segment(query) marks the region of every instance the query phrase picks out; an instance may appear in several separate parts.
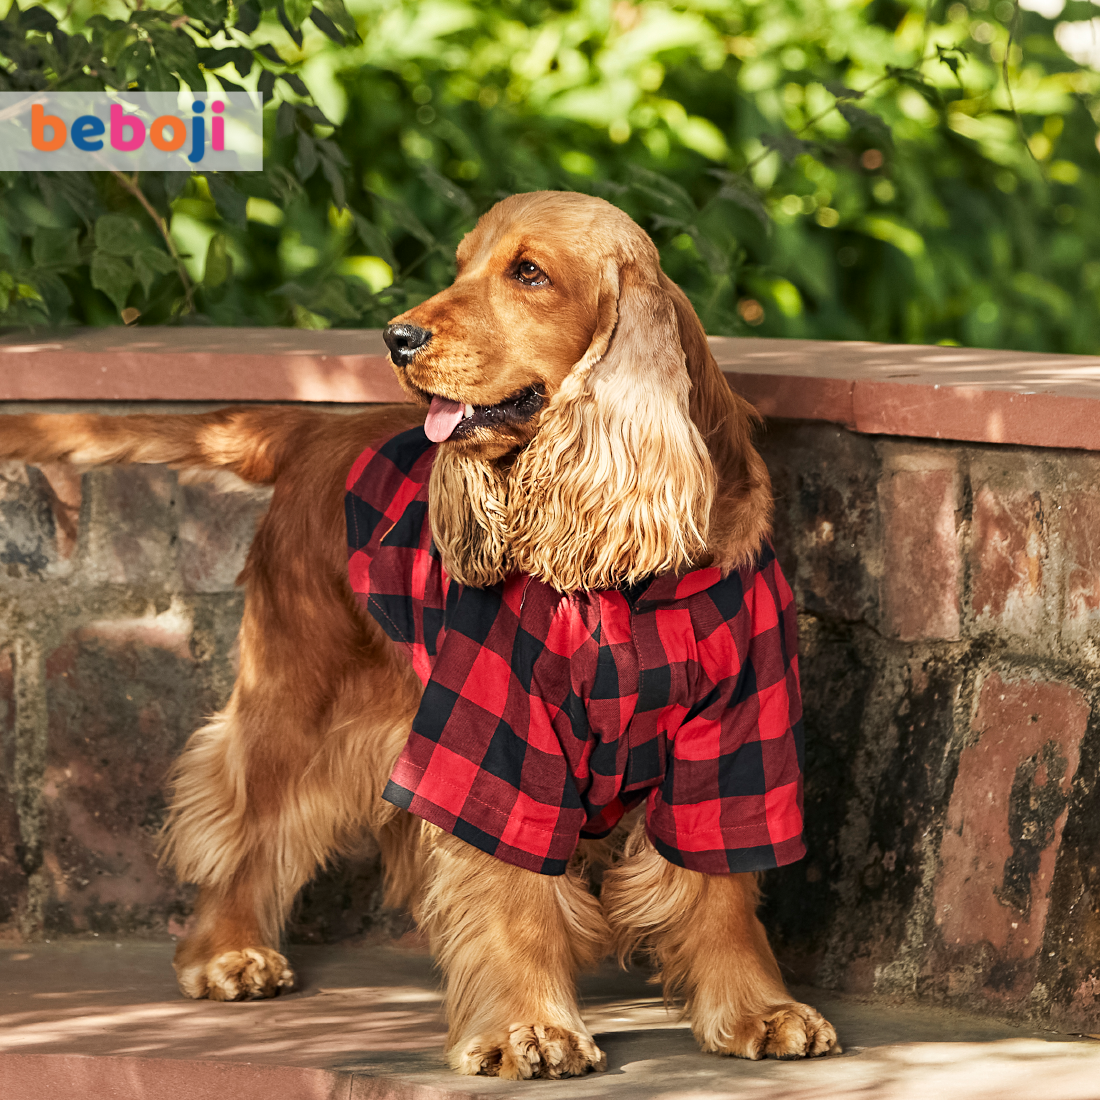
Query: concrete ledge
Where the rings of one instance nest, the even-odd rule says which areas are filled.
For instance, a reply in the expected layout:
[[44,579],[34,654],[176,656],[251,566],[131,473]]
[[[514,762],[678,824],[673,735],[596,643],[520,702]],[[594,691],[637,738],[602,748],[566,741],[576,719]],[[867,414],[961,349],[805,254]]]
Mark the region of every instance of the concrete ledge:
[[[0,1055],[0,1081],[9,1100],[51,1100],[58,1096],[143,1100],[222,1100],[229,1095],[238,1100],[351,1100],[350,1084],[345,1075],[322,1070],[185,1060],[130,1057],[105,1058],[88,1055],[6,1055]],[[439,1091],[418,1089],[405,1092],[378,1093],[354,1092],[355,1097],[394,1095],[409,1100],[441,1100],[446,1094]]]
[[379,330],[313,332],[301,330],[258,328],[181,328],[129,329],[111,328],[10,335],[0,338],[0,401],[228,401],[381,403],[407,400],[395,379]]
[[512,1082],[455,1076],[443,1065],[443,1023],[435,975],[425,954],[384,944],[290,949],[302,981],[299,990],[271,1001],[230,1004],[186,1001],[176,992],[170,966],[171,942],[88,942],[32,945],[0,952],[0,1094],[7,1100],[54,1100],[59,1097],[123,1100],[443,1100],[527,1097],[548,1100],[749,1100],[763,1095],[788,1100],[839,1100],[853,1096],[910,1100],[1043,1096],[1055,1100],[1095,1098],[1100,1071],[1100,1044],[940,1009],[916,1008],[802,989],[798,995],[823,1010],[837,1027],[847,1052],[842,1056],[799,1062],[749,1062],[700,1053],[678,1010],[667,1011],[642,972],[624,973],[610,964],[582,980],[583,1015],[609,1060],[607,1072],[565,1081]]
[[711,337],[711,345],[733,388],[752,402],[766,417],[830,421],[863,433],[991,443],[1006,443],[1048,448],[1100,449],[1100,357],[871,343]]
[[[1100,357],[866,343],[712,337],[712,347],[732,386],[768,417],[836,422],[862,433],[1095,450],[1100,449]],[[181,328],[109,329],[6,335],[0,339],[0,401],[231,401],[368,403],[406,400],[395,380],[379,330],[326,330]]]

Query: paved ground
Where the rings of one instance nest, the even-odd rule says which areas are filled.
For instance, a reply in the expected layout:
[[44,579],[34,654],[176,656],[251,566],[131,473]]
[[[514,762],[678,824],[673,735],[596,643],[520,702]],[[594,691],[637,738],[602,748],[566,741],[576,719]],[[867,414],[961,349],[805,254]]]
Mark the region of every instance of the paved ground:
[[1100,1099],[1100,1042],[1023,1030],[999,1022],[926,1008],[888,1006],[817,991],[799,991],[834,1021],[847,1053],[810,1062],[747,1062],[700,1054],[685,1026],[665,1010],[642,974],[606,968],[582,984],[587,1019],[610,1063],[606,1073],[560,1082],[515,1083],[455,1077],[445,1069],[441,1056],[444,1028],[435,976],[423,951],[387,946],[301,947],[291,952],[303,984],[299,991],[273,1001],[233,1004],[184,1001],[175,990],[168,943],[93,941],[0,948],[0,1096],[5,1100],[214,1100],[276,1097],[280,1100],[461,1100],[474,1096],[569,1100],[599,1097],[627,1100],[837,1100],[993,1100],[1040,1097],[1044,1100]]

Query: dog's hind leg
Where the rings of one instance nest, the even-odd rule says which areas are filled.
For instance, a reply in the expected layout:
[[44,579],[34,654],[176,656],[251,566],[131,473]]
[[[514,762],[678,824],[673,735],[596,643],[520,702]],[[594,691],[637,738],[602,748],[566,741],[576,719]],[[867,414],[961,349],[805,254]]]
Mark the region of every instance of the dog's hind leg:
[[796,1058],[840,1051],[834,1028],[813,1007],[795,1002],[786,989],[763,927],[756,914],[759,896],[754,874],[709,875],[680,868],[664,859],[646,838],[641,821],[627,844],[625,858],[605,874],[600,897],[622,958],[644,941],[657,958],[667,996],[684,995],[693,1032],[703,1050],[755,1059],[766,1057]]
[[[227,710],[194,735],[176,766],[164,854],[184,880],[200,883],[200,892],[189,935],[178,945],[175,962],[180,989],[190,997],[229,1000],[269,997],[294,984],[294,976],[278,948],[282,926],[298,891],[332,854],[355,843],[366,829],[375,832],[384,848],[396,846],[392,818],[402,813],[378,798],[384,782],[374,773],[387,772],[405,739],[409,718],[395,703],[394,684],[376,684],[367,691],[346,691],[325,717],[320,736],[300,714],[268,715],[260,738],[256,714],[246,720],[236,695]],[[388,706],[379,709],[376,698],[384,692]]]
[[577,875],[544,876],[505,863],[439,830],[428,863],[428,882],[422,909],[423,922],[430,935],[433,953],[445,974],[449,1027],[447,1057],[457,1072],[514,1079],[567,1077],[605,1068],[606,1061],[580,1017],[575,994],[576,971],[595,962],[607,948],[607,930],[597,902]]
[[269,997],[294,984],[294,975],[278,949],[281,928],[294,895],[327,853],[299,839],[301,812],[294,799],[295,774],[309,766],[306,753],[279,752],[278,731],[264,741],[261,759],[236,695],[226,710],[193,735],[174,770],[172,803],[163,853],[183,880],[199,883],[200,891],[188,933],[176,948],[175,965],[181,991],[190,997],[229,1000]]

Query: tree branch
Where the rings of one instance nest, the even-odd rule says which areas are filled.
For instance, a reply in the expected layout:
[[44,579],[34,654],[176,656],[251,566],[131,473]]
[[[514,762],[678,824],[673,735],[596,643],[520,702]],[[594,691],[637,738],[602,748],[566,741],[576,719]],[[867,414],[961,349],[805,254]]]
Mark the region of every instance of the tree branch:
[[192,286],[185,267],[172,239],[166,220],[161,216],[145,195],[138,185],[139,174],[135,172],[132,178],[113,168],[111,172],[124,188],[139,201],[156,225],[165,241],[169,252],[176,265],[182,283],[187,304],[187,312],[194,313],[195,309]]

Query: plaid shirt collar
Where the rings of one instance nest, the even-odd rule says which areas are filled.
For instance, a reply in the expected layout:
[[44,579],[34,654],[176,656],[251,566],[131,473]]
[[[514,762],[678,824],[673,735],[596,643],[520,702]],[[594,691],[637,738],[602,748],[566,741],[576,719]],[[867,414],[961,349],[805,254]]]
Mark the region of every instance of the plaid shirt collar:
[[678,573],[663,574],[621,589],[632,609],[638,612],[647,612],[676,605],[720,583],[723,578],[720,570],[714,567],[694,569]]

